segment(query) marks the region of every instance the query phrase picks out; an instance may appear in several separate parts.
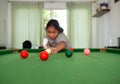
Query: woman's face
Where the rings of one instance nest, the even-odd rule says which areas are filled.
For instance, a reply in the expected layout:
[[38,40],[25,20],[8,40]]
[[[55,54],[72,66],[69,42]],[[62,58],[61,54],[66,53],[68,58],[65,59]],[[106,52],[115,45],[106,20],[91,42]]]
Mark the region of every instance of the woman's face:
[[49,38],[53,40],[55,40],[57,37],[59,33],[59,32],[55,27],[51,26],[47,28],[46,33]]

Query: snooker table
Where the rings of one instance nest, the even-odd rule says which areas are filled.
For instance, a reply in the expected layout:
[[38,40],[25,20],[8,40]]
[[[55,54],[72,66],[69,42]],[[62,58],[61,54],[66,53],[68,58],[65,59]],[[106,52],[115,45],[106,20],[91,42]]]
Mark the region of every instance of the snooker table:
[[85,49],[74,49],[73,54],[73,56],[69,58],[65,56],[65,50],[63,50],[56,54],[50,54],[48,60],[44,61],[40,60],[39,55],[39,53],[44,49],[29,49],[28,52],[29,52],[29,56],[25,59],[22,59],[19,54],[19,52],[22,50],[18,50],[18,52],[11,50],[1,50],[0,53],[0,84],[120,84],[120,50],[118,49],[89,49],[91,50],[91,54],[89,56],[85,56],[83,53],[83,50]]

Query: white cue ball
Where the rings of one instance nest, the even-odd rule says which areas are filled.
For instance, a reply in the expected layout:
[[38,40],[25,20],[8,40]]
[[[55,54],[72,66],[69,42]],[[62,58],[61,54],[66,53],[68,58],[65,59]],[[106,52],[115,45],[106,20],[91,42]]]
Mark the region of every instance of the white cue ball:
[[49,54],[51,54],[51,49],[46,49],[45,51]]

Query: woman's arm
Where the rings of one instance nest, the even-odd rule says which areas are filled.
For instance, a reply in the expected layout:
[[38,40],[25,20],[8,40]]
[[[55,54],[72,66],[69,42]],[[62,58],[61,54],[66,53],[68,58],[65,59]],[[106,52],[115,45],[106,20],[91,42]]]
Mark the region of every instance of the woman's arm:
[[51,46],[48,41],[46,45],[48,49],[49,48],[51,47]]
[[58,53],[59,51],[65,48],[66,48],[66,42],[62,41],[58,43],[55,47],[51,48],[51,52],[54,54]]

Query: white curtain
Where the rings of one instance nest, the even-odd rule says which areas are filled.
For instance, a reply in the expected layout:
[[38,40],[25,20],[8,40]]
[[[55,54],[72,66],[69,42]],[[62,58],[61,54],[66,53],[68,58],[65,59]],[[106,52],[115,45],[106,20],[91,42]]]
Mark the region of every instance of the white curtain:
[[22,48],[22,43],[26,40],[30,40],[32,43],[33,47],[37,45],[37,46],[40,45],[41,42],[40,41],[42,35],[41,33],[43,29],[41,28],[43,28],[42,23],[43,19],[42,21],[43,17],[42,19],[43,9],[43,4],[41,3],[21,3],[23,2],[17,3],[18,2],[12,4],[12,47],[15,48]]
[[92,27],[92,8],[91,4],[86,4],[72,3],[68,3],[67,5],[67,9],[68,13],[67,11],[68,21],[67,20],[68,24],[68,36],[73,47],[76,48],[87,48],[91,47],[92,43],[91,45],[91,35],[92,31],[91,33],[92,29],[91,31]]

